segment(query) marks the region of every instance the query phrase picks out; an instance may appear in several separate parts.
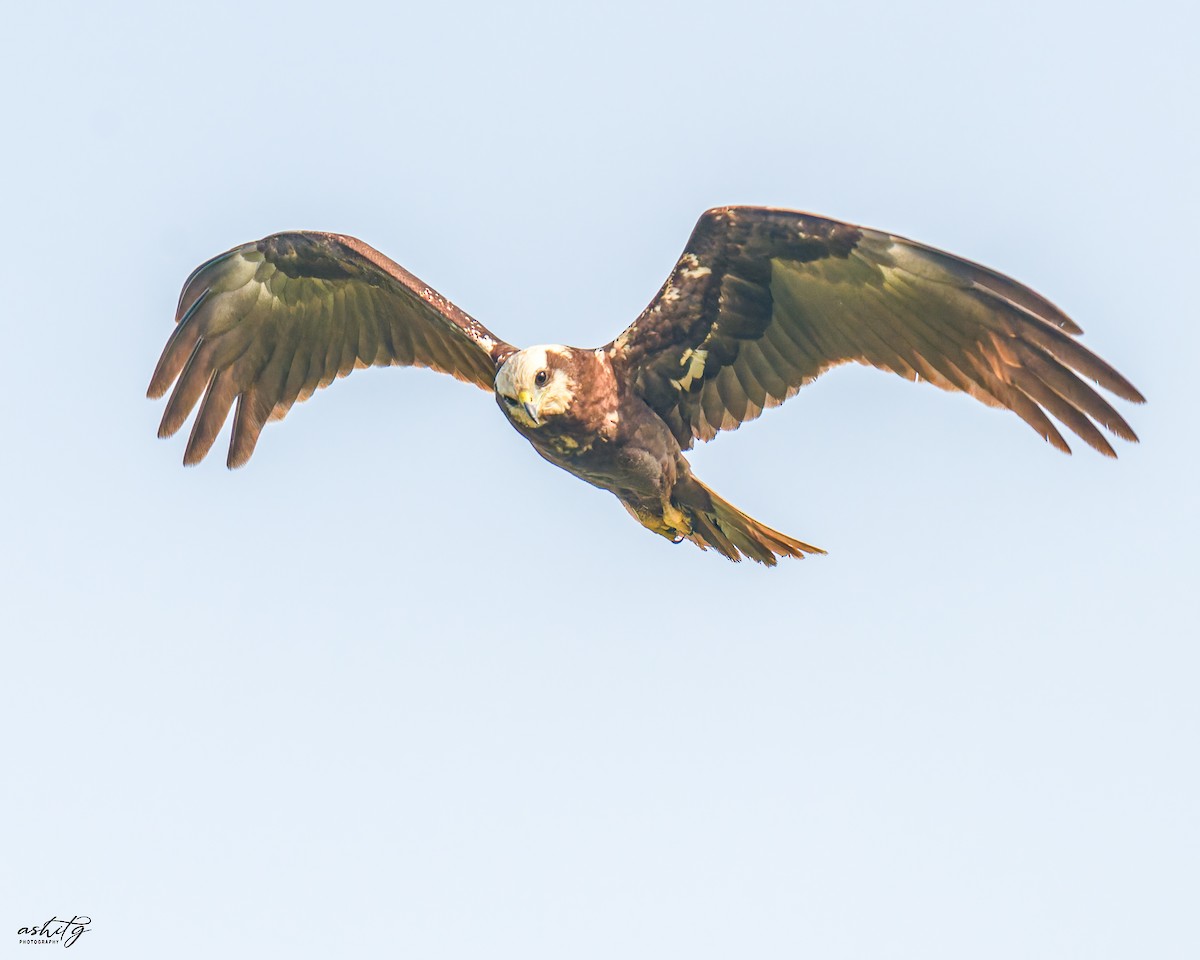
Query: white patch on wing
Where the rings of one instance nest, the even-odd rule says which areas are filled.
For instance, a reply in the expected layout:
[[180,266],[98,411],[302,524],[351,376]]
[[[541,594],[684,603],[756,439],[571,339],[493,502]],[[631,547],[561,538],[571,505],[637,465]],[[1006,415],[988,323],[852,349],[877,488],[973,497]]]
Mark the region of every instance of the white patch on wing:
[[680,365],[685,371],[682,377],[673,381],[681,390],[685,391],[689,389],[692,383],[703,375],[707,359],[707,351],[702,349],[693,349],[689,348],[684,351],[680,359]]
[[682,277],[690,279],[697,279],[711,274],[711,269],[701,265],[695,254],[691,253],[686,253],[680,259],[678,266],[679,272]]

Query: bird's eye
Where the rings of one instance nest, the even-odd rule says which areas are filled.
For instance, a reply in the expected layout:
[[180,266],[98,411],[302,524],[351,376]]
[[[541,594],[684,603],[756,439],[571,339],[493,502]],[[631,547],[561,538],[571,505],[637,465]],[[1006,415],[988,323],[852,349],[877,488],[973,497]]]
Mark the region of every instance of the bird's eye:
[[534,379],[535,385],[540,387],[545,385],[548,379],[548,372],[545,370],[539,370]]

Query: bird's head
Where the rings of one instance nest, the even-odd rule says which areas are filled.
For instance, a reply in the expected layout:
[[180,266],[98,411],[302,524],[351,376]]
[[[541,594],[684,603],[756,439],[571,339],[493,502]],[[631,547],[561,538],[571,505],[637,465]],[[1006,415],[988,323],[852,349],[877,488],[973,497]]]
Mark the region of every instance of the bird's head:
[[535,346],[512,354],[501,367],[496,376],[495,389],[498,401],[511,421],[529,428],[541,427],[549,418],[562,414],[571,406],[578,383],[571,376],[574,358],[572,349],[561,345],[552,344]]

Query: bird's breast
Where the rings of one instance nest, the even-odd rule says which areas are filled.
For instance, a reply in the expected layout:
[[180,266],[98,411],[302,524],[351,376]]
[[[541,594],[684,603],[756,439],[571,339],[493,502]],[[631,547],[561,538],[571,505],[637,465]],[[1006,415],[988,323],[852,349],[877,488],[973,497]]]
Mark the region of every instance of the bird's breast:
[[556,417],[538,428],[522,431],[534,446],[562,458],[573,459],[587,456],[599,445],[605,444],[605,438],[600,432],[566,418]]

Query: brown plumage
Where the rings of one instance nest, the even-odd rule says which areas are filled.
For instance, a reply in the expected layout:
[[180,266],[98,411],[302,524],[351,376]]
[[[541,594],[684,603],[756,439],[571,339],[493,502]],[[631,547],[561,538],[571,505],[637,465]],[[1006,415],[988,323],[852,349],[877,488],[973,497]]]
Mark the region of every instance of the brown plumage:
[[148,395],[159,398],[174,384],[159,436],[174,434],[200,403],[183,459],[189,465],[204,458],[236,401],[228,466],[248,461],[264,424],[353,368],[375,365],[427,366],[491,390],[508,419],[545,459],[612,493],[644,526],[674,541],[686,539],[736,560],[744,556],[765,563],[820,550],[759,524],[724,501],[692,475],[683,451],[782,402],[829,368],[852,360],[970,394],[987,404],[1011,409],[1057,449],[1070,450],[1050,416],[1104,455],[1116,455],[1101,429],[1135,442],[1133,430],[1092,384],[1134,403],[1143,399],[1131,383],[1074,339],[1082,332],[1062,311],[1033,291],[987,268],[896,236],[784,209],[725,207],[704,213],[666,284],[633,324],[612,343],[595,350],[549,345],[518,351],[372,247],[347,236],[308,232],[279,234],[233,249],[199,267],[184,285],[172,334],[152,378]]
[[173,436],[204,394],[184,455],[184,464],[196,464],[207,454],[236,399],[237,409],[227,466],[240,467],[250,458],[266,420],[283,418],[291,405],[357,368],[388,365],[429,367],[490,390],[497,365],[516,349],[492,337],[485,328],[391,260],[358,239],[325,233],[282,233],[231,250],[203,264],[188,279],[180,296],[175,328],[156,366],[147,395],[157,399],[177,380],[160,426],[159,437]]

